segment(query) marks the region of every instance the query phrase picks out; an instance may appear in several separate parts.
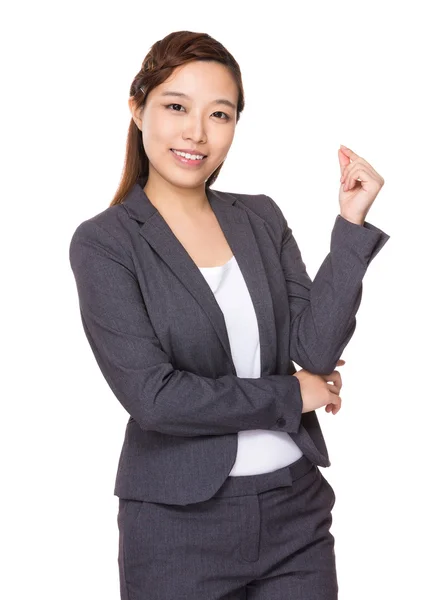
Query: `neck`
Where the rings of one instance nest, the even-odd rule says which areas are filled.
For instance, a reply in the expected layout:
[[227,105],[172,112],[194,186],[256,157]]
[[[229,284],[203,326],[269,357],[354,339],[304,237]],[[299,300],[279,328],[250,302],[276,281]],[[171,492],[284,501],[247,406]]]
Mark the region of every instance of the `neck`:
[[163,185],[158,185],[149,177],[147,182],[144,187],[144,191],[150,201],[157,209],[160,213],[172,215],[192,216],[201,215],[208,212],[209,207],[209,202],[206,193],[204,184],[198,188],[178,188],[169,184]]

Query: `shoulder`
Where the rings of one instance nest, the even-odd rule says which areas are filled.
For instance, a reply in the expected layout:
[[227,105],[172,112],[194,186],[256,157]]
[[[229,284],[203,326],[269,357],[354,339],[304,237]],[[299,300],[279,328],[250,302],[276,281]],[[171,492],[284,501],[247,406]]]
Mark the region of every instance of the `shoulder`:
[[111,206],[96,214],[82,221],[74,228],[69,245],[69,253],[71,262],[77,254],[88,255],[106,252],[109,257],[119,257],[120,259],[125,256],[130,260],[130,240],[131,236],[130,229],[131,225],[128,217],[127,212],[122,204]]

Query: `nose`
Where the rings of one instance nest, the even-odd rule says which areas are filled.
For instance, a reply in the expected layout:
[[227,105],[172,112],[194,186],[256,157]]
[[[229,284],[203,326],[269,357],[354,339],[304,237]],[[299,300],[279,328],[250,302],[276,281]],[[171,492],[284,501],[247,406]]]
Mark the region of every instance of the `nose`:
[[206,132],[203,117],[199,117],[198,115],[189,115],[186,119],[185,125],[182,133],[182,137],[184,140],[188,139],[193,141],[195,143],[204,143],[207,141],[206,136]]

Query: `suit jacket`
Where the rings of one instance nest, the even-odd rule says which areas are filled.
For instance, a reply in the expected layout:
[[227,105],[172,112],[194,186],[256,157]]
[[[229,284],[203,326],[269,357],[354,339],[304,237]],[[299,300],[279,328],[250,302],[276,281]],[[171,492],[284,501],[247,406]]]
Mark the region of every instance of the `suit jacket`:
[[238,431],[257,429],[286,431],[311,461],[324,468],[331,465],[316,411],[302,413],[302,400],[294,363],[316,374],[331,373],[356,328],[356,315],[362,296],[362,280],[369,264],[390,236],[366,221],[361,227],[337,215],[332,229],[330,251],[311,282],[296,242],[280,207],[269,196],[207,190],[208,199],[243,274],[257,316],[261,356],[261,377],[241,378],[236,375],[223,314],[202,273],[143,190],[146,179],[139,179],[121,204],[109,207],[78,225],[70,241],[69,256],[78,291],[81,320],[87,338],[103,376],[129,415],[113,493],[123,498],[183,505],[208,500],[222,485],[235,462]]

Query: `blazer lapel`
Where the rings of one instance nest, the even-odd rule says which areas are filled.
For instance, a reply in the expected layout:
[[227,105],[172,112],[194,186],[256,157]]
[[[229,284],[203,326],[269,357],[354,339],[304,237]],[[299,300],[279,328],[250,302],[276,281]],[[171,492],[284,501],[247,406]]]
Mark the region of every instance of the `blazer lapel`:
[[[208,188],[207,193],[209,202],[244,277],[257,316],[261,353],[261,375],[274,374],[276,365],[276,333],[272,298],[261,254],[253,228],[265,231],[263,219],[247,209],[236,206],[236,197],[230,194],[215,191]],[[228,335],[223,314],[211,289],[199,269],[159,212],[149,200],[143,189],[146,179],[139,179],[127,195],[123,202],[131,217],[141,222],[140,234],[170,268],[181,282],[190,292],[209,318],[232,365],[233,372],[236,373],[232,357]]]

